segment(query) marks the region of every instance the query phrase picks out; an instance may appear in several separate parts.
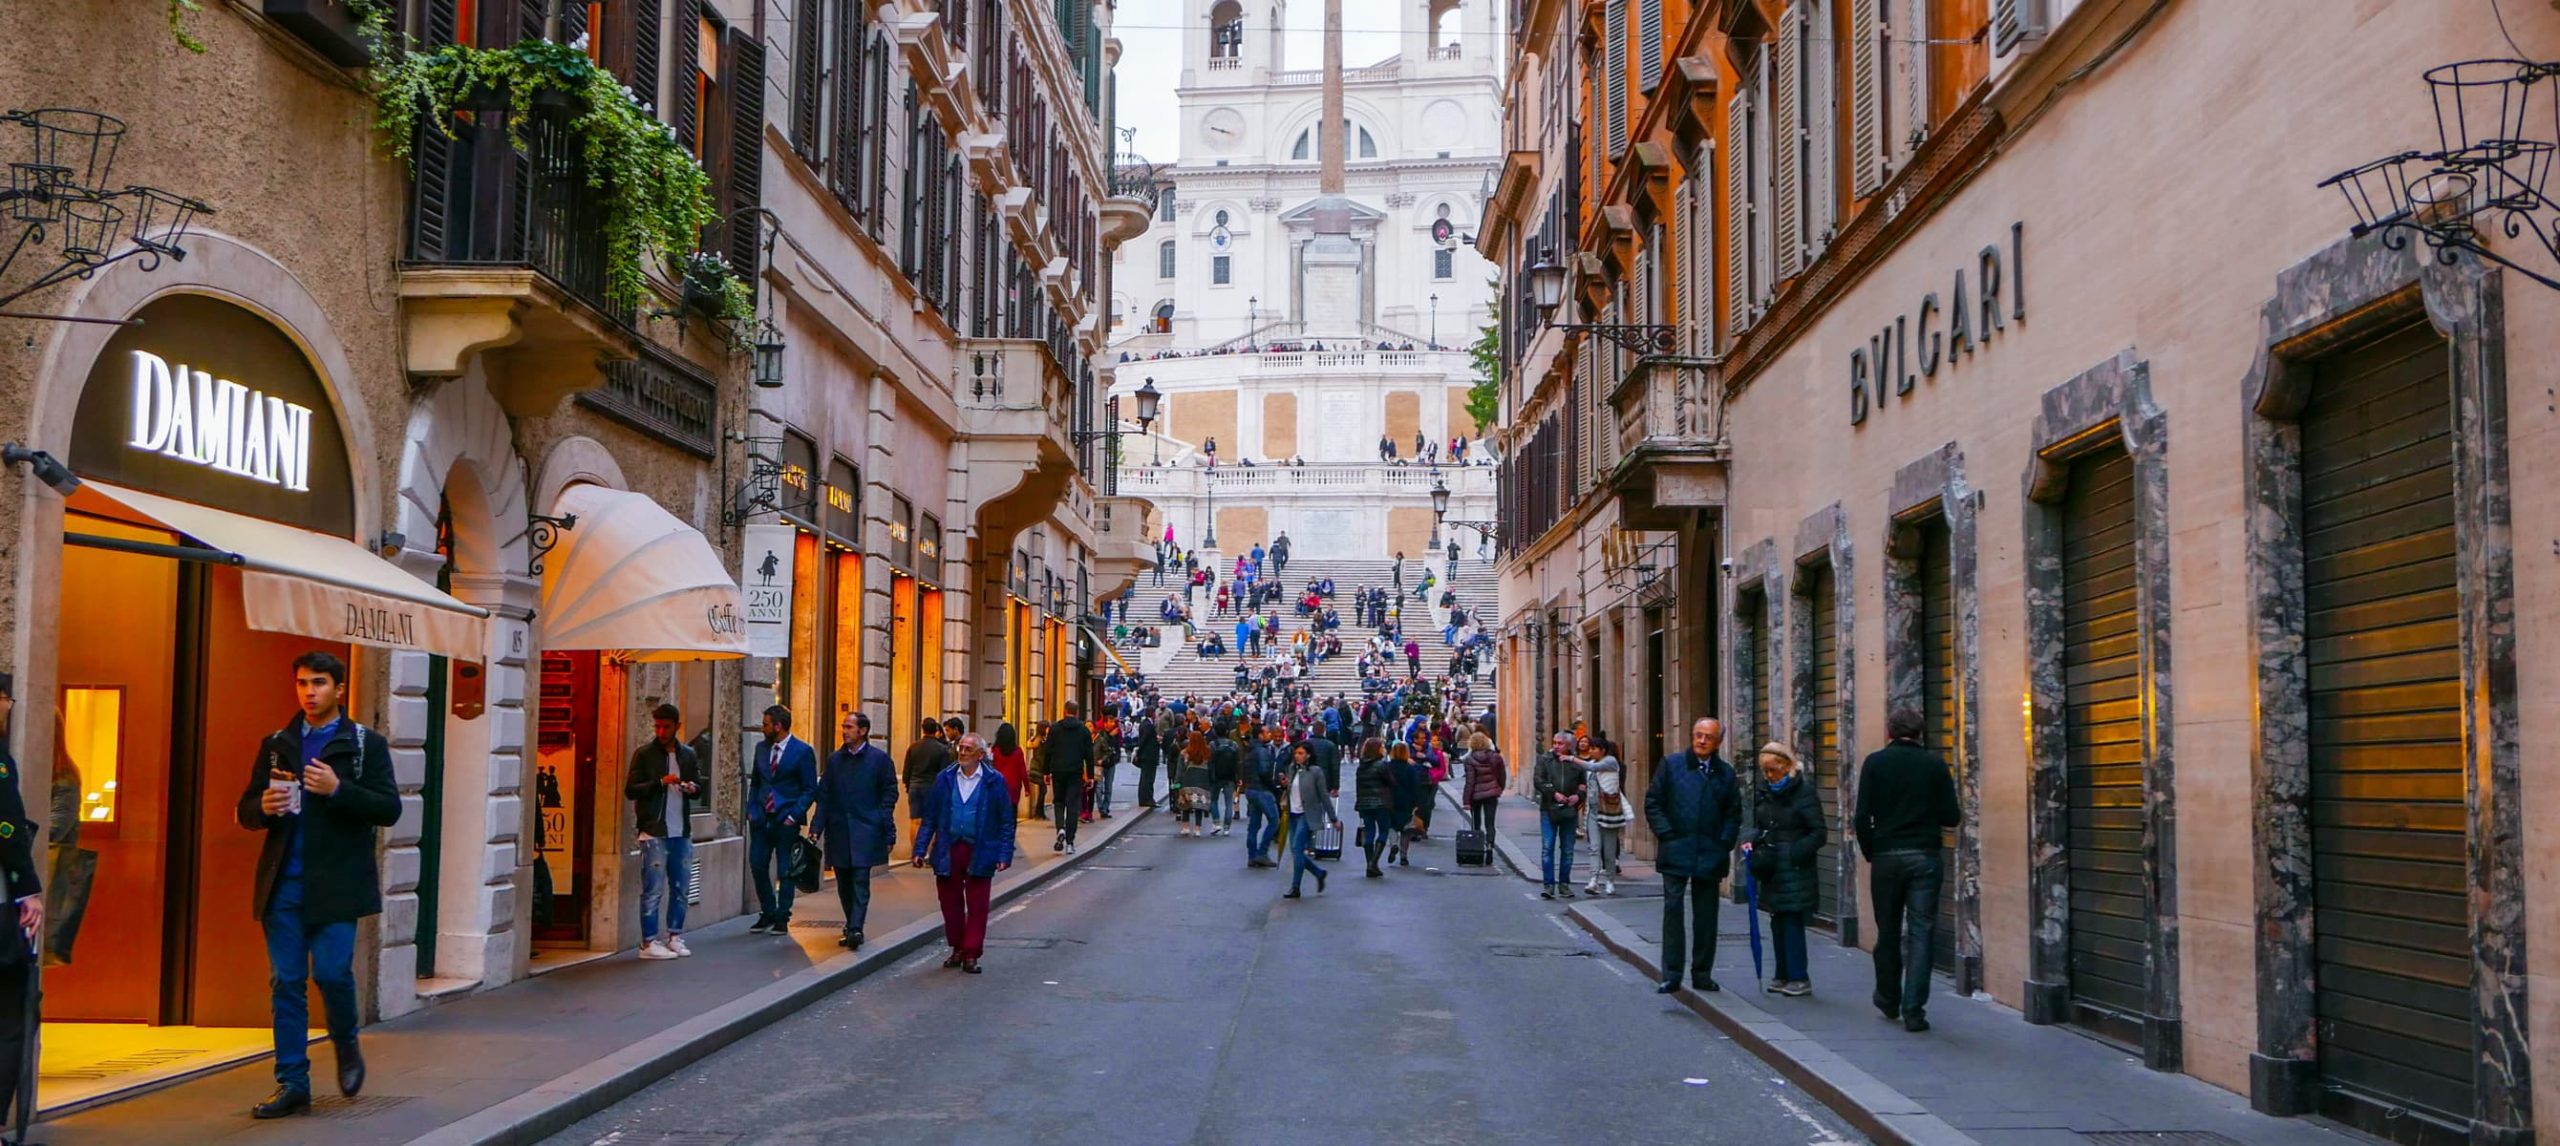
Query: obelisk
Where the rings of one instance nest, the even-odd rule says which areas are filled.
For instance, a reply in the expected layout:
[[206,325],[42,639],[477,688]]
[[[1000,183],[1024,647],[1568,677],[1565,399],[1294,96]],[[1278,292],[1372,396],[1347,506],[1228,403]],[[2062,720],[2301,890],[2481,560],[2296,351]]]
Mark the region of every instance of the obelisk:
[[1315,339],[1339,338],[1356,339],[1362,335],[1364,300],[1361,281],[1362,249],[1351,233],[1352,207],[1345,193],[1345,163],[1347,148],[1347,119],[1344,106],[1344,73],[1341,0],[1326,0],[1322,116],[1316,137],[1321,162],[1319,192],[1313,209],[1314,234],[1303,254],[1306,334]]

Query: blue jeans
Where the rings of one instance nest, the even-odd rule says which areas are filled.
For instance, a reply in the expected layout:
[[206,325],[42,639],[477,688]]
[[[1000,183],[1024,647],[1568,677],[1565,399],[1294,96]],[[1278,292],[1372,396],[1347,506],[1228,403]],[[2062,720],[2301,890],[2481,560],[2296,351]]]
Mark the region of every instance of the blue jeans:
[[799,833],[798,828],[777,822],[772,824],[750,824],[749,857],[750,872],[760,914],[771,921],[788,921],[795,891],[789,871]]
[[1111,813],[1110,800],[1113,773],[1118,765],[1119,755],[1117,749],[1105,748],[1098,751],[1102,761],[1095,770],[1093,805],[1097,816],[1106,816]]
[[1222,828],[1230,825],[1235,817],[1234,791],[1226,785],[1218,785],[1213,790],[1212,816],[1216,824]]
[[640,840],[643,866],[643,886],[641,900],[641,919],[644,943],[658,936],[661,908],[664,904],[665,928],[669,935],[680,935],[685,926],[693,847],[688,837]]
[[1267,858],[1267,854],[1276,841],[1278,807],[1274,794],[1268,791],[1250,791],[1245,794],[1247,832],[1245,844],[1249,859]]
[[1935,924],[1943,874],[1940,852],[1934,849],[1883,851],[1870,858],[1870,900],[1876,923],[1874,1003],[1878,1008],[1907,1018],[1922,1014],[1928,999]]
[[1541,853],[1542,882],[1551,885],[1562,885],[1571,883],[1575,838],[1573,821],[1559,823],[1542,810],[1540,817],[1542,842]]
[[1806,914],[1802,912],[1770,914],[1771,931],[1776,958],[1776,978],[1780,981],[1809,981],[1806,942]]
[[305,1093],[310,1092],[309,1025],[307,982],[317,981],[322,995],[328,1033],[342,1061],[356,1054],[358,1013],[352,964],[356,929],[354,921],[343,921],[311,929],[302,920],[302,884],[299,878],[278,879],[262,923],[270,960],[274,1045],[274,1075],[280,1086]]
[[1291,892],[1299,892],[1303,877],[1311,872],[1322,878],[1328,874],[1326,870],[1315,863],[1313,835],[1316,816],[1302,815],[1293,819],[1291,836],[1292,864]]

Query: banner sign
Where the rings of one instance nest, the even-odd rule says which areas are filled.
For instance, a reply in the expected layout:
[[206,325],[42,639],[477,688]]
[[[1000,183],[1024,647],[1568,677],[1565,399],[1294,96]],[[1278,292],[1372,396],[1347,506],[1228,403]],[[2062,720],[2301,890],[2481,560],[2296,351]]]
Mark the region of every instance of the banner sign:
[[740,581],[744,593],[749,656],[784,658],[789,657],[797,528],[786,524],[762,524],[745,526],[744,569]]

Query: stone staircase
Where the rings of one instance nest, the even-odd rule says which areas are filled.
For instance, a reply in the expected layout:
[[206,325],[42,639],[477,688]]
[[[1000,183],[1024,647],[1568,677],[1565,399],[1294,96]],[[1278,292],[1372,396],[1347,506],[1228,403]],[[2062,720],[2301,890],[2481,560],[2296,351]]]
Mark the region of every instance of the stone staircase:
[[[1370,631],[1353,625],[1346,603],[1363,586],[1393,587],[1392,559],[1319,559],[1294,557],[1278,580],[1293,595],[1272,607],[1282,642],[1305,628],[1306,620],[1295,613],[1294,598],[1311,581],[1330,577],[1336,585],[1335,607],[1344,613],[1344,655],[1319,664],[1309,677],[1319,697],[1359,695],[1358,655]],[[1438,605],[1441,587],[1454,587],[1460,603],[1478,614],[1494,607],[1495,579],[1492,564],[1463,549],[1455,580],[1435,586],[1427,603],[1414,600],[1410,594],[1422,571],[1422,561],[1407,559],[1404,596],[1397,600],[1407,631],[1421,643],[1426,672],[1445,666],[1449,649],[1439,640],[1449,612]],[[1162,644],[1136,658],[1141,670],[1164,696],[1217,696],[1232,690],[1238,650],[1230,648],[1228,656],[1204,660],[1197,651],[1197,640],[1185,640],[1180,625],[1160,626]],[[1151,571],[1139,574],[1127,615],[1130,626],[1157,626],[1158,611],[1166,597],[1182,600],[1181,578],[1169,568],[1160,587]],[[1231,644],[1236,615],[1212,616],[1215,588],[1192,595],[1192,613],[1200,638],[1217,631]],[[1229,580],[1236,552],[1204,553],[1203,562],[1214,560],[1221,584]],[[1449,573],[1445,560],[1437,556],[1427,564],[1436,578]],[[1251,658],[1245,662],[1258,668],[1263,658]],[[1488,657],[1480,672],[1491,669]]]

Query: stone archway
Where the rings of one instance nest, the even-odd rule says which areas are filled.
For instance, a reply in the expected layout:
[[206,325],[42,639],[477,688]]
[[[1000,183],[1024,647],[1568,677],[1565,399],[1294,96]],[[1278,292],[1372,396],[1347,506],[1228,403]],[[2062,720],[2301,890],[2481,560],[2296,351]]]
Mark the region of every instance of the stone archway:
[[[414,408],[406,432],[391,527],[404,539],[396,561],[411,574],[434,581],[447,560],[436,552],[440,520],[449,519],[452,594],[493,613],[481,671],[486,708],[469,718],[429,707],[435,659],[420,653],[394,653],[385,731],[396,754],[417,764],[402,770],[404,795],[424,799],[430,734],[441,732],[440,829],[435,848],[425,848],[418,828],[392,840],[386,863],[386,903],[381,1005],[386,1018],[419,1006],[419,930],[430,918],[436,931],[431,984],[497,986],[522,976],[527,948],[518,925],[517,818],[491,810],[519,802],[526,736],[528,629],[535,589],[528,568],[526,468],[515,453],[510,425],[476,366],[443,384]],[[433,886],[434,904],[421,903],[421,888]],[[438,871],[424,870],[431,852]]]

